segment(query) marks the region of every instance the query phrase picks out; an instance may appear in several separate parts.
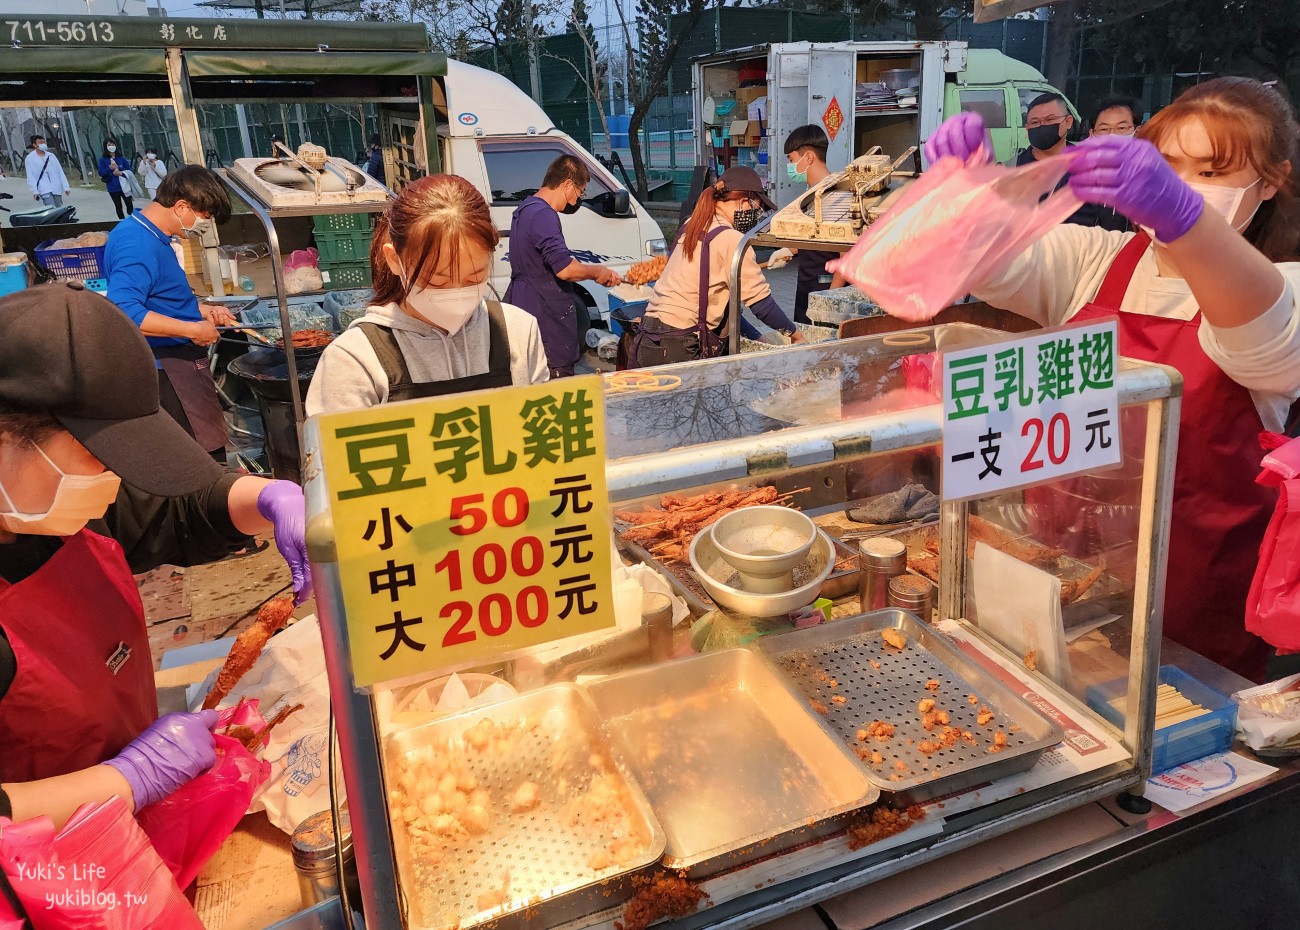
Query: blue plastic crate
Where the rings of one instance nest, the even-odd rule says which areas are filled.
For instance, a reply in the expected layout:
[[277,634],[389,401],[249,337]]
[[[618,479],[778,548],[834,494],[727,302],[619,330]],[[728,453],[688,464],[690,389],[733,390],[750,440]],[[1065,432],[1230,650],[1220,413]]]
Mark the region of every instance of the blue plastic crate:
[[54,248],[53,243],[57,240],[45,240],[34,249],[36,261],[57,278],[61,280],[83,281],[103,277],[105,246],[61,248]]
[[[1187,699],[1207,709],[1209,713],[1155,730],[1152,772],[1158,774],[1182,764],[1227,750],[1232,744],[1238,707],[1229,697],[1206,685],[1174,666],[1160,666],[1158,683],[1172,685]],[[1109,702],[1127,695],[1127,678],[1087,688],[1086,698],[1088,705],[1113,724],[1122,728],[1124,724],[1124,713]]]

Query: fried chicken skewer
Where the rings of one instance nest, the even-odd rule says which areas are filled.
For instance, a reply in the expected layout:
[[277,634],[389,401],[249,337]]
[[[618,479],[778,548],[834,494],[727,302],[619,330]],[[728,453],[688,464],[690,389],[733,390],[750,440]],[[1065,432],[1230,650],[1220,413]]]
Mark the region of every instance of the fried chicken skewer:
[[215,709],[256,662],[271,637],[283,627],[291,615],[294,607],[292,596],[270,600],[259,609],[257,618],[253,625],[238,635],[211,690],[205,699],[202,709]]

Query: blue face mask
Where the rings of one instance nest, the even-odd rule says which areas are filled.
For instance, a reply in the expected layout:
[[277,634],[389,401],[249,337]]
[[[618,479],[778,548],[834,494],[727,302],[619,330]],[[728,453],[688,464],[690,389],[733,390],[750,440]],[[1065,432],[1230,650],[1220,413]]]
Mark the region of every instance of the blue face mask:
[[799,171],[797,166],[801,158],[795,162],[787,162],[787,172],[789,180],[796,183],[807,183],[807,175],[806,171]]

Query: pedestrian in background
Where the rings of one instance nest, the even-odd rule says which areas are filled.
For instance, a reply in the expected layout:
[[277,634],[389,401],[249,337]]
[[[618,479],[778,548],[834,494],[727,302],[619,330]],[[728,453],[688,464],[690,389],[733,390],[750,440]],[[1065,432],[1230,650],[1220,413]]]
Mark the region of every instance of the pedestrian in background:
[[47,206],[63,206],[62,197],[70,194],[70,186],[57,156],[49,150],[46,138],[38,134],[31,137],[31,150],[25,159],[25,165],[28,184],[36,200]]
[[157,150],[151,146],[146,151],[141,161],[138,173],[143,181],[150,200],[156,200],[158,188],[167,173],[166,165],[159,160]]
[[129,177],[131,169],[129,160],[118,153],[119,147],[116,138],[110,137],[105,140],[102,154],[98,161],[98,172],[101,178],[105,182],[119,219],[134,212],[133,200]]

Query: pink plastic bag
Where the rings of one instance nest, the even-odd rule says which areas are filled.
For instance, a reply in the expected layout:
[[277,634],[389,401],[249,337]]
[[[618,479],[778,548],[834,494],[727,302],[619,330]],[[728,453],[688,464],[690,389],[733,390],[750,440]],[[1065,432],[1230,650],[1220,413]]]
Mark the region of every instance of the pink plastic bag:
[[319,251],[313,248],[294,250],[284,261],[284,271],[288,272],[300,267],[311,268],[317,268],[319,263]]
[[941,158],[903,191],[882,218],[871,226],[843,258],[826,263],[828,270],[840,273],[893,316],[912,322],[926,322],[982,282],[995,276],[1037,239],[1076,211],[1081,203],[1066,186],[1055,188],[1067,172],[1072,158],[1068,153],[1014,169],[998,165],[967,166],[955,158]]
[[1296,477],[1300,464],[1300,439],[1288,441],[1277,434],[1263,433],[1260,442],[1269,453],[1263,460],[1264,469],[1256,483],[1279,487],[1279,497],[1261,545],[1259,561],[1247,599],[1245,619],[1246,628],[1276,647],[1280,653],[1300,652],[1300,477]]
[[83,805],[57,834],[49,817],[37,817],[17,825],[0,818],[0,864],[36,930],[140,930],[145,927],[172,930],[203,930],[202,924],[121,798],[114,797],[102,803]]
[[[255,793],[270,775],[271,765],[257,759],[237,740],[217,733],[216,738],[217,761],[212,768],[161,800],[136,813],[137,819],[181,889],[191,883],[244,816]],[[234,726],[246,726],[259,734],[266,726],[257,709],[257,700],[219,711],[218,729]]]

